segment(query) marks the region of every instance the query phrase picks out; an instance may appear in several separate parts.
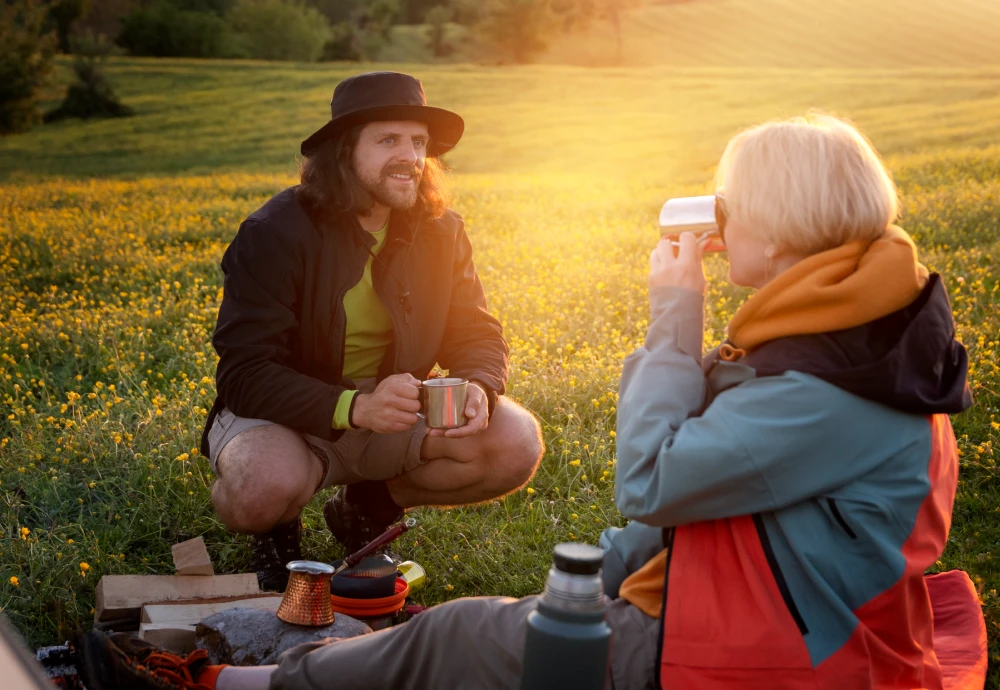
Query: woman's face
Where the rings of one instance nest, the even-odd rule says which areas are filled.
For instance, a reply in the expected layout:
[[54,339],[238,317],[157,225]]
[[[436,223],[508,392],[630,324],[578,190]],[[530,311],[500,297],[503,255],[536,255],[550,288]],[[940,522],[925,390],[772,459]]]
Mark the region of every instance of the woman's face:
[[769,276],[770,262],[766,253],[770,244],[763,237],[752,232],[738,221],[730,217],[725,227],[725,242],[729,259],[729,276],[731,281],[739,286],[760,288],[773,276]]

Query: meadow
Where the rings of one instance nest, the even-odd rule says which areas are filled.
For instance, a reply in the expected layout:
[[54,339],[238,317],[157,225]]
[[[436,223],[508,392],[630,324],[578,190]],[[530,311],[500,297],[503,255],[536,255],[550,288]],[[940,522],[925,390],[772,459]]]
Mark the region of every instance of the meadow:
[[[565,67],[402,66],[422,77],[432,102],[464,114],[467,136],[449,157],[456,208],[466,218],[492,311],[502,320],[511,348],[510,394],[542,420],[547,450],[541,469],[526,489],[484,506],[414,512],[421,526],[398,543],[400,551],[426,566],[431,582],[417,599],[428,604],[463,595],[531,593],[540,590],[553,544],[567,539],[595,543],[602,528],[623,523],[614,506],[616,392],[622,359],[643,341],[648,315],[645,278],[659,207],[670,196],[707,192],[716,161],[730,135],[752,123],[818,108],[854,119],[883,153],[903,194],[903,226],[916,238],[923,262],[945,275],[961,338],[969,349],[976,406],[953,419],[963,459],[950,543],[936,569],[964,568],[977,583],[989,626],[993,688],[1000,687],[1000,567],[1000,488],[996,464],[1000,435],[1000,278],[1000,145],[1000,66],[903,69],[663,67],[589,70]],[[170,544],[203,534],[219,572],[243,571],[249,563],[249,541],[223,530],[208,504],[212,474],[195,449],[214,390],[215,355],[210,341],[222,289],[218,261],[243,217],[293,181],[298,143],[325,120],[332,86],[356,66],[118,59],[108,69],[124,100],[140,112],[131,120],[50,124],[24,136],[0,140],[0,586],[0,607],[33,645],[56,642],[91,617],[96,582],[105,573],[171,573]],[[724,256],[708,260],[708,346],[722,339],[724,324],[748,294],[728,283]],[[340,554],[323,527],[318,497],[306,509],[306,554],[328,560]]]

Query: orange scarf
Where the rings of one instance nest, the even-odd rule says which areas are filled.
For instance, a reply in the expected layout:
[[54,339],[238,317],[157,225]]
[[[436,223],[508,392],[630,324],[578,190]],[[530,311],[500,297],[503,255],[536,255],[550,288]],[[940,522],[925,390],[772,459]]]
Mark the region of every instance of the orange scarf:
[[728,325],[728,336],[736,347],[747,350],[777,338],[793,335],[822,333],[855,327],[875,320],[905,307],[917,298],[928,279],[928,269],[917,261],[916,248],[908,233],[895,226],[890,226],[883,237],[871,243],[856,241],[811,256],[797,263],[766,284],[743,304]]

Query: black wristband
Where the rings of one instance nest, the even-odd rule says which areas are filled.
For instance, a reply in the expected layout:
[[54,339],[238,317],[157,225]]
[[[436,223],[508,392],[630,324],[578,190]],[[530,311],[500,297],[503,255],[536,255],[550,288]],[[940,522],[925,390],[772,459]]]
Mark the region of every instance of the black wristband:
[[348,421],[349,425],[352,429],[356,429],[361,428],[353,423],[353,412],[358,396],[362,394],[359,392],[353,395],[351,401],[348,412]]

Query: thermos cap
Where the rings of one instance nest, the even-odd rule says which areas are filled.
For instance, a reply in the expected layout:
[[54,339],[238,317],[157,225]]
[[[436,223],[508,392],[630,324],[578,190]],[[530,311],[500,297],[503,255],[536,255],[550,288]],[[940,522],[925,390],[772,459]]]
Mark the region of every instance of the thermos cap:
[[583,575],[595,575],[599,573],[603,562],[603,550],[591,545],[571,542],[556,544],[553,555],[555,568],[565,573]]

